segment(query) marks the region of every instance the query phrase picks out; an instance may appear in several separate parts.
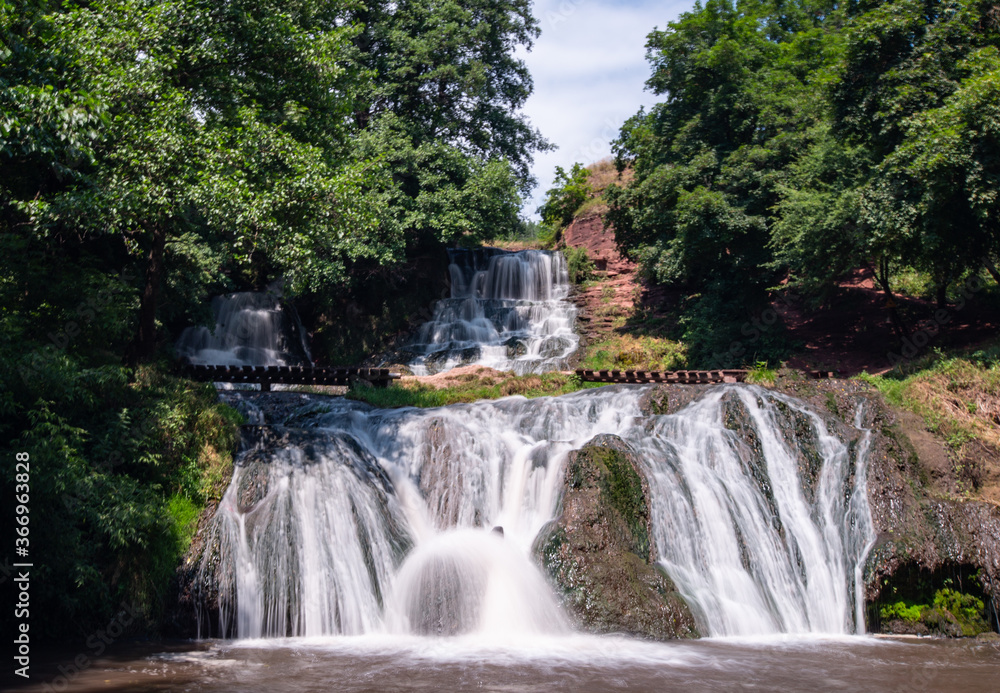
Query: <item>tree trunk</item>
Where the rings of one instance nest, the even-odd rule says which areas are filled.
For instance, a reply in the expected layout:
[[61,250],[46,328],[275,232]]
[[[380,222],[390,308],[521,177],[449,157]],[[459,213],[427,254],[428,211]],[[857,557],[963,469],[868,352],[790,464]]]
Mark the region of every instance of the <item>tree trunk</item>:
[[941,309],[947,309],[947,282],[940,282],[936,288],[936,297],[937,307]]
[[909,337],[908,331],[899,314],[894,296],[889,283],[889,260],[884,257],[879,260],[878,269],[872,268],[875,279],[880,286],[886,298],[886,305],[889,312],[890,321],[897,336],[901,343]]
[[984,261],[984,265],[996,283],[1000,285],[1000,273],[991,258],[987,257]]
[[149,254],[145,282],[140,304],[138,329],[127,359],[128,365],[133,366],[141,362],[149,361],[156,352],[156,316],[159,298],[165,248],[166,232],[164,225],[157,223],[152,227],[152,244]]

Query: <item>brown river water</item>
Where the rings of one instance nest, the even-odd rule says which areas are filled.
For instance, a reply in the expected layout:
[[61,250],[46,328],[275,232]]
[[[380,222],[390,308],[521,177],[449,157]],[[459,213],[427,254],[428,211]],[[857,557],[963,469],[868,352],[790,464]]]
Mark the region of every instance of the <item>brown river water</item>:
[[87,660],[83,668],[73,666],[76,653],[53,657],[33,670],[32,680],[4,690],[33,691],[181,691],[295,693],[304,691],[359,692],[501,691],[509,693],[536,691],[705,691],[728,690],[791,691],[1000,691],[1000,640],[889,639],[853,636],[839,638],[715,639],[659,644],[624,638],[576,635],[560,637],[487,642],[481,639],[357,637],[239,641],[212,641],[128,644]]

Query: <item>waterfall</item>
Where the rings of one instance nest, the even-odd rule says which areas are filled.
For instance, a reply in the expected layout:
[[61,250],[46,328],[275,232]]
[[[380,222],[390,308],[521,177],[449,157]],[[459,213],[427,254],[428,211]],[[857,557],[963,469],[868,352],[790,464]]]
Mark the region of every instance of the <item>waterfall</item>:
[[410,365],[415,374],[422,375],[444,371],[462,364],[477,364],[520,373],[542,372],[564,368],[568,357],[576,350],[579,340],[573,329],[576,308],[566,300],[570,288],[565,260],[561,253],[536,250],[510,252],[497,249],[475,250],[449,250],[450,297],[437,302],[432,319],[420,328],[417,338],[408,348],[415,356]]
[[197,326],[185,328],[174,347],[177,354],[195,364],[254,366],[281,365],[310,365],[311,358],[297,314],[274,293],[239,292],[225,296],[217,296],[211,301],[216,327]]
[[753,386],[727,385],[708,388],[700,398],[672,415],[648,415],[640,404],[646,388],[612,387],[532,400],[517,397],[430,409],[379,410],[340,398],[312,403],[295,417],[302,429],[278,429],[243,455],[209,531],[216,551],[204,553],[201,582],[217,584],[225,633],[242,637],[330,634],[403,633],[420,635],[565,633],[571,628],[532,558],[533,540],[558,511],[566,456],[598,434],[617,434],[640,455],[649,486],[651,522],[657,557],[692,610],[703,634],[849,633],[862,628],[860,571],[873,537],[867,504],[865,478],[869,436],[859,412],[854,424],[831,432],[828,420],[800,401]]
[[[780,633],[848,633],[864,629],[863,613],[857,612],[852,593],[862,599],[858,577],[872,539],[865,480],[868,431],[862,431],[862,443],[853,455],[849,445],[830,434],[822,418],[795,399],[753,388],[732,386],[714,389],[681,412],[653,420],[648,434],[631,439],[647,461],[652,507],[652,525],[660,561],[692,609],[702,632],[714,635],[762,635]],[[727,426],[733,414],[742,415],[747,436],[741,436]]]

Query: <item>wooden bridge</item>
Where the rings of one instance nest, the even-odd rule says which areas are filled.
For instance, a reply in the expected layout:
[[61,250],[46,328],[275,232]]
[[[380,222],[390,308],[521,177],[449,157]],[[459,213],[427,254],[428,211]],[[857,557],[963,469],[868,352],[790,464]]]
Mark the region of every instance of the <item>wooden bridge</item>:
[[[684,384],[732,383],[744,381],[749,371],[740,369],[712,370],[702,371],[692,370],[670,371],[614,370],[576,370],[575,374],[584,382],[618,383],[661,383]],[[817,379],[835,378],[837,374],[827,371],[803,371],[807,377]]]
[[[359,381],[367,382],[375,386],[386,387],[393,381],[400,378],[401,374],[385,369],[308,367],[296,366],[237,366],[180,364],[179,370],[181,375],[197,381],[260,384],[262,393],[270,391],[272,383],[307,385],[346,386]],[[641,384],[645,383],[690,384],[731,383],[744,382],[749,371],[738,369],[716,370],[645,371],[641,370],[576,370],[575,374],[583,381],[588,382]],[[818,379],[835,378],[837,373],[826,371],[803,371],[807,377]]]
[[386,369],[305,367],[299,366],[229,366],[182,364],[179,369],[182,375],[194,380],[206,382],[250,383],[260,384],[262,393],[270,391],[272,383],[307,385],[345,386],[358,381],[364,381],[383,388],[401,375]]

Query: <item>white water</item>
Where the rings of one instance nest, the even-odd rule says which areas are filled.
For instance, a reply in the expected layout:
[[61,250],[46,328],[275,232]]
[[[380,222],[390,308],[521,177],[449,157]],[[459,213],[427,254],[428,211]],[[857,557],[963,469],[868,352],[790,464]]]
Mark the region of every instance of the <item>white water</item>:
[[[653,515],[652,526],[661,562],[692,609],[701,631],[716,635],[764,635],[782,633],[841,634],[864,630],[863,614],[852,599],[872,537],[865,482],[868,431],[859,447],[860,460],[852,460],[848,446],[829,434],[822,419],[796,400],[771,393],[766,399],[756,387],[717,388],[676,416],[658,417],[651,425],[649,435],[633,440],[647,461]],[[788,429],[779,420],[779,403],[806,418],[822,463],[813,490],[804,487],[800,465],[807,462],[796,456],[786,436]],[[760,445],[759,456],[724,425],[723,394],[735,395],[748,412]],[[853,461],[860,473],[849,474]]]
[[423,325],[414,343],[407,348],[416,355],[409,365],[415,374],[423,375],[445,371],[460,365],[475,364],[518,373],[544,372],[565,367],[567,358],[576,350],[579,340],[573,329],[577,309],[566,300],[570,288],[565,260],[560,252],[527,250],[514,253],[491,249],[476,251],[450,251],[451,297],[437,302],[432,320]]
[[[389,633],[426,635],[465,634],[496,637],[566,633],[569,626],[531,556],[531,546],[540,529],[557,514],[565,456],[599,433],[620,434],[645,460],[651,495],[651,515],[658,556],[693,611],[702,633],[716,636],[785,633],[845,634],[858,630],[858,572],[872,540],[864,482],[867,431],[858,429],[857,459],[803,403],[749,386],[720,386],[675,415],[644,417],[639,410],[640,389],[609,388],[529,401],[520,397],[430,410],[375,410],[343,400],[331,400],[331,411],[319,417],[305,440],[284,442],[265,463],[255,462],[239,468],[217,514],[214,526],[223,566],[202,565],[205,581],[214,570],[219,579],[225,622],[238,637]],[[798,467],[800,462],[780,425],[780,407],[800,415],[819,455],[815,483],[804,486]],[[741,402],[759,442],[760,456],[724,425],[727,399]],[[267,476],[267,496],[252,509],[239,505],[250,472]],[[490,531],[502,525],[503,539]]]
[[273,293],[241,292],[213,298],[212,306],[216,324],[212,329],[205,326],[187,327],[180,336],[175,347],[178,356],[194,364],[241,366],[308,365],[312,361],[297,317],[291,309],[283,304],[280,297]]

